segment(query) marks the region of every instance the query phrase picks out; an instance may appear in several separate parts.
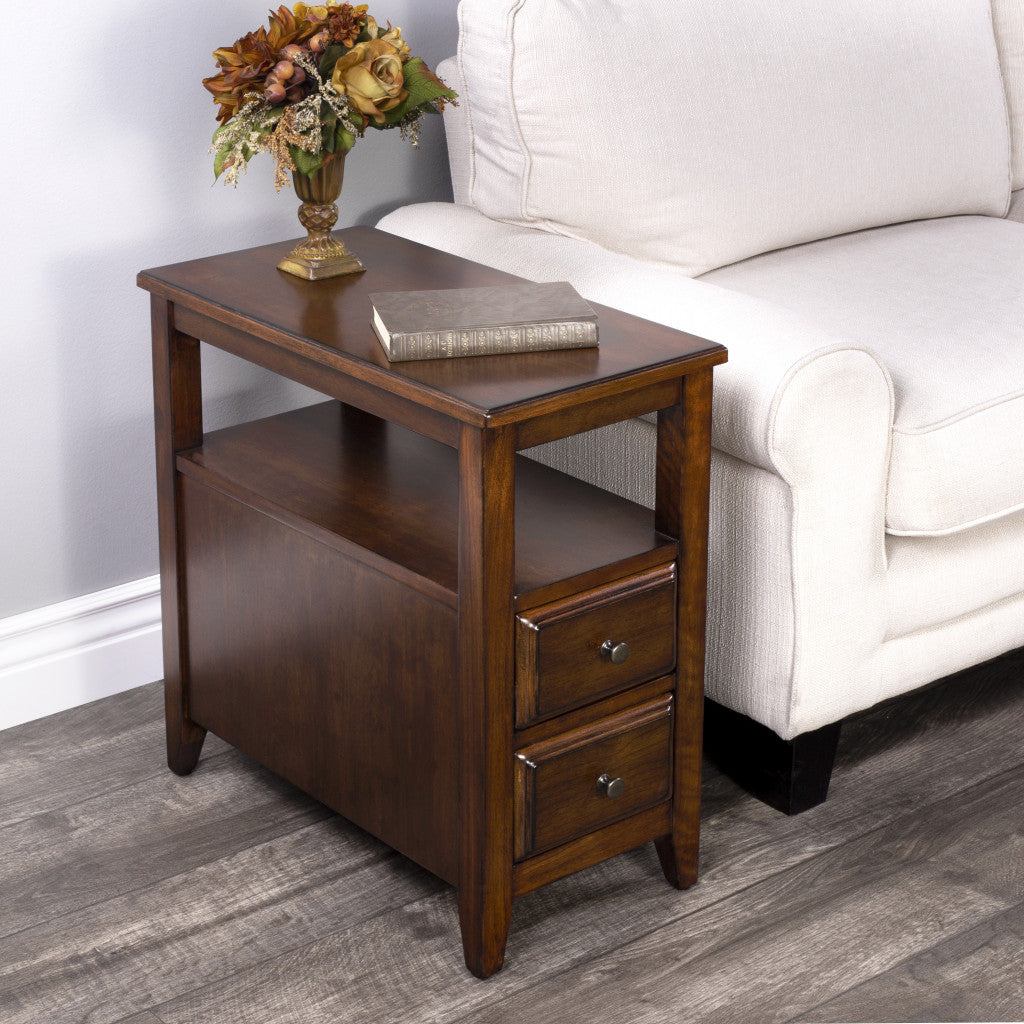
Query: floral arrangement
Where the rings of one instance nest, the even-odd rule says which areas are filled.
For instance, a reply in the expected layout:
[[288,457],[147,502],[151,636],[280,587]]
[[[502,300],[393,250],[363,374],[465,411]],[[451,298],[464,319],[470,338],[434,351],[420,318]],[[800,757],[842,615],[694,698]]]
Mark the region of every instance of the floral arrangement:
[[252,157],[265,150],[275,158],[275,189],[287,184],[289,170],[311,175],[337,154],[345,154],[368,127],[398,130],[416,146],[423,113],[438,113],[457,96],[418,57],[413,58],[400,28],[381,28],[363,5],[330,2],[316,7],[302,2],[270,12],[269,24],[214,52],[219,71],[202,82],[219,106],[213,144],[215,180],[224,174],[226,183],[234,185]]

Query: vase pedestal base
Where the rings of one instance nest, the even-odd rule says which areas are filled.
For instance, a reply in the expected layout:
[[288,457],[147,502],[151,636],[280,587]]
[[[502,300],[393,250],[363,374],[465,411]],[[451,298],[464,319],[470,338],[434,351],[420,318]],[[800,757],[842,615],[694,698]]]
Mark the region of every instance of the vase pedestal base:
[[276,265],[279,270],[310,281],[320,280],[337,276],[362,272],[365,268],[357,257],[349,251],[342,243],[338,242],[335,250],[321,255],[311,255],[301,244]]

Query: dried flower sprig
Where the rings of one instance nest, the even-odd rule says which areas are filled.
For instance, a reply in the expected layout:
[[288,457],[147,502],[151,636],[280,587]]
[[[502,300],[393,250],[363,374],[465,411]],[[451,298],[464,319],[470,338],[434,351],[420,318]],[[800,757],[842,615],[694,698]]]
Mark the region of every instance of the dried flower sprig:
[[213,53],[220,70],[203,82],[219,105],[218,126],[213,141],[215,178],[223,173],[227,184],[235,185],[252,157],[265,150],[275,158],[275,188],[288,184],[289,170],[311,175],[334,154],[347,152],[370,126],[381,130],[398,127],[402,138],[417,146],[423,113],[439,113],[458,97],[419,58],[413,57],[399,27],[380,28],[365,6],[331,2],[318,7],[299,2],[290,10],[284,5],[270,15],[270,24]]

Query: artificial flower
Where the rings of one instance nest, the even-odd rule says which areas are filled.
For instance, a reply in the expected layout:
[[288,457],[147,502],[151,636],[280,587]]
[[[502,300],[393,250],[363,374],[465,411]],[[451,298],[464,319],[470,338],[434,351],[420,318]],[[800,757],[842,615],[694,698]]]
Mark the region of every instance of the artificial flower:
[[337,61],[331,81],[337,91],[344,94],[355,109],[379,124],[384,124],[384,113],[399,105],[407,96],[402,69],[402,61],[397,47],[383,38],[358,44]]
[[440,112],[457,97],[419,58],[413,58],[400,28],[388,24],[385,31],[365,6],[329,1],[323,4],[295,3],[291,10],[283,5],[270,13],[269,24],[214,52],[218,73],[202,81],[219,106],[213,144],[215,175],[235,185],[250,159],[259,152],[269,152],[275,161],[275,188],[286,184],[290,172],[312,176],[320,167],[348,151],[370,126],[379,129],[398,128],[402,137],[416,146],[424,112]]

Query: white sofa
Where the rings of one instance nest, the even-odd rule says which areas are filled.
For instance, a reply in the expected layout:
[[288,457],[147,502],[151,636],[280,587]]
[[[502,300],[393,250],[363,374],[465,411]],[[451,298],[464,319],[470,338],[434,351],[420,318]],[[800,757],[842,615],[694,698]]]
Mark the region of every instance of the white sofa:
[[[840,722],[853,712],[1024,646],[1024,0],[859,0],[853,4],[752,0],[462,0],[458,56],[439,69],[462,99],[445,113],[455,203],[408,206],[382,219],[380,228],[537,280],[569,280],[588,298],[725,343],[731,361],[716,371],[707,685],[719,759],[746,752],[730,770],[790,813],[824,800]],[[639,501],[652,503],[654,427],[639,419],[535,451],[536,457]]]

